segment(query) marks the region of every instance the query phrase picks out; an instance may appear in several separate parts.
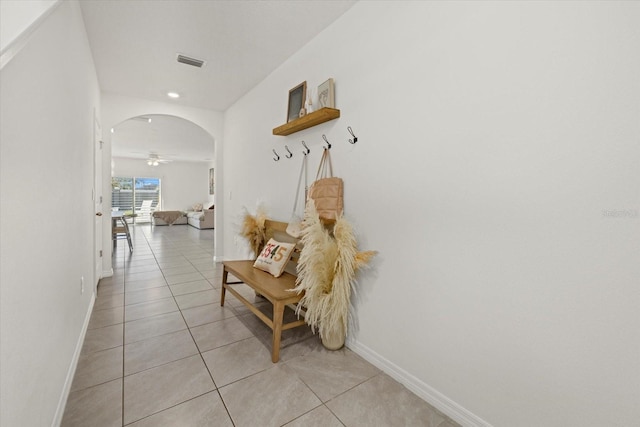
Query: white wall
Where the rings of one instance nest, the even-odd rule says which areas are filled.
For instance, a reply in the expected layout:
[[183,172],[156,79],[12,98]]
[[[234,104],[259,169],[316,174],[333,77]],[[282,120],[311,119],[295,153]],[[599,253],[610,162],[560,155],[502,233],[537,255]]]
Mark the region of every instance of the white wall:
[[[293,200],[303,139],[310,145],[312,170],[320,158],[323,132],[331,142],[334,171],[345,180],[345,212],[356,228],[361,248],[380,250],[370,270],[361,275],[349,345],[464,424],[507,426],[632,426],[640,419],[640,254],[640,103],[640,2],[359,2],[335,23],[226,112],[224,143],[224,255],[228,260],[246,254],[235,228],[243,205],[254,211],[257,200],[264,201],[272,217],[287,221]],[[271,129],[285,122],[287,91],[305,79],[313,88],[330,76],[335,78],[340,119],[287,137],[271,136]],[[297,154],[291,160],[272,161],[272,147],[283,153],[285,143]],[[356,145],[347,144],[349,125],[360,139]]]
[[[1,392],[0,426],[34,426],[55,425],[61,418],[92,304],[94,206],[92,201],[93,165],[92,143],[94,108],[99,114],[99,88],[78,3],[65,1],[41,24],[18,54],[2,69],[0,81],[0,191],[2,196],[0,208],[0,364]],[[85,277],[85,292],[81,295],[81,277]]]
[[145,160],[113,157],[113,176],[123,176],[152,177],[161,179],[161,210],[191,210],[192,206],[197,203],[207,204],[206,208],[213,204],[214,196],[210,196],[208,186],[209,170],[214,164],[207,162],[183,162],[175,161],[155,167],[146,165]]
[[41,18],[46,16],[48,11],[58,4],[60,0],[31,0],[27,1],[21,0],[3,0],[0,4],[0,51],[4,51],[19,38],[26,33],[30,33],[30,27],[36,28]]

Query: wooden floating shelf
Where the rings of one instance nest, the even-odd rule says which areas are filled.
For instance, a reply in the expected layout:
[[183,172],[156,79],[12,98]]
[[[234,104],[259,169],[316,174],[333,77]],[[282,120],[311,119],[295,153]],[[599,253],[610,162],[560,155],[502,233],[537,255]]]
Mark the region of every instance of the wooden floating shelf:
[[340,117],[340,110],[327,107],[325,107],[280,126],[273,129],[273,135],[285,136],[317,125]]

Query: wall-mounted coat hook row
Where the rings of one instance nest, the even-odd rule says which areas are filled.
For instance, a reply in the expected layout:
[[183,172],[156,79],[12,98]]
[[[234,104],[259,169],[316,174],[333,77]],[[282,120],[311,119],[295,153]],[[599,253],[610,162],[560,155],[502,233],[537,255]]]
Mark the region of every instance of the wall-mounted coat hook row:
[[331,149],[332,146],[327,139],[326,135],[324,134],[323,133],[322,138],[323,138],[327,145],[328,146],[323,148],[325,149]]
[[350,133],[353,138],[354,139],[348,139],[348,142],[352,144],[355,144],[358,140],[358,139],[355,135],[351,127],[349,126],[348,125],[347,129],[349,133]]
[[280,156],[278,154],[275,150],[276,149],[272,149],[273,152],[276,157],[273,158],[274,161],[278,161],[280,160]]
[[287,145],[285,145],[285,148],[288,153],[289,154],[285,154],[285,157],[288,158],[292,158],[293,156],[293,154],[289,149]]
[[303,153],[305,156],[309,154],[310,153],[310,149],[307,146],[304,140],[303,139],[302,144],[305,148],[305,152],[304,150]]

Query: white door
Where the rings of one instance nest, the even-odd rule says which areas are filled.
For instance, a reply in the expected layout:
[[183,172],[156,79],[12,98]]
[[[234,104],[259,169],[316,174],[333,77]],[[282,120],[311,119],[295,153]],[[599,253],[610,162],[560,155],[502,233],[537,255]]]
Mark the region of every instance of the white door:
[[93,143],[94,151],[94,191],[93,189],[95,219],[94,230],[94,240],[95,244],[94,253],[94,281],[93,283],[94,291],[97,295],[97,286],[102,274],[103,266],[103,253],[102,249],[103,233],[103,212],[102,171],[102,154],[101,127],[94,108],[94,139]]

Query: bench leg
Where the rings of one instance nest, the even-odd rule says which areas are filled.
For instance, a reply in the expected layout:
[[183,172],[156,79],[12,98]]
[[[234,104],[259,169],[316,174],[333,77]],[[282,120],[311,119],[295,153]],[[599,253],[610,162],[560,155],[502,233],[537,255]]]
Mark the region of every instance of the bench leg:
[[220,305],[224,307],[226,289],[225,286],[227,282],[228,274],[228,270],[227,272],[226,267],[223,271],[221,293]]
[[275,363],[279,361],[279,355],[281,339],[283,320],[284,304],[276,302],[273,307],[273,329],[272,352],[272,362]]

